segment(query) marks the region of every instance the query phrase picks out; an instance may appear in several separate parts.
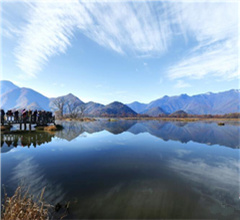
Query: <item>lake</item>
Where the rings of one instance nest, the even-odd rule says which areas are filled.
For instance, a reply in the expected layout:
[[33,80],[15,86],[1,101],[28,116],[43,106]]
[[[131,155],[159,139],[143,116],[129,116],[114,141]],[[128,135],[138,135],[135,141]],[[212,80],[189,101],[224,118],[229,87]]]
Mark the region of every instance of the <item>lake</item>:
[[1,162],[1,181],[10,195],[20,183],[30,186],[30,193],[37,196],[43,187],[47,186],[45,193],[45,200],[54,205],[58,203],[64,204],[70,200],[70,213],[66,219],[198,219],[240,219],[240,185],[239,140],[240,128],[239,124],[225,124],[225,126],[218,126],[216,122],[192,122],[186,123],[180,122],[138,121],[122,120],[110,122],[106,119],[93,122],[58,122],[64,126],[64,130],[53,133],[36,132],[30,135],[2,135]]

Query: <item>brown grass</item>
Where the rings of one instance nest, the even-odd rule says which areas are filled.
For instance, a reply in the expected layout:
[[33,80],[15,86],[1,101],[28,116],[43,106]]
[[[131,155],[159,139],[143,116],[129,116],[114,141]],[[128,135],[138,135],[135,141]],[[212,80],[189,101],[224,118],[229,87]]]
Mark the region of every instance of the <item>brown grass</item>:
[[6,193],[5,194],[4,203],[2,206],[1,214],[1,218],[4,220],[45,220],[50,219],[49,214],[49,210],[52,206],[43,202],[43,196],[45,189],[45,187],[42,191],[40,196],[37,201],[34,201],[32,196],[28,196],[28,191],[24,193],[23,192],[21,187],[18,187],[12,197],[8,197]]
[[44,127],[44,131],[56,131],[64,129],[63,128],[63,126],[56,124],[58,125],[52,125]]
[[61,120],[68,121],[74,121],[89,122],[96,121],[96,119],[94,118],[89,118],[86,117],[82,118],[64,118]]
[[11,130],[9,129],[13,126],[9,125],[1,125],[1,131]]
[[49,125],[51,126],[44,127],[44,131],[56,131],[57,129],[58,128],[54,125]]

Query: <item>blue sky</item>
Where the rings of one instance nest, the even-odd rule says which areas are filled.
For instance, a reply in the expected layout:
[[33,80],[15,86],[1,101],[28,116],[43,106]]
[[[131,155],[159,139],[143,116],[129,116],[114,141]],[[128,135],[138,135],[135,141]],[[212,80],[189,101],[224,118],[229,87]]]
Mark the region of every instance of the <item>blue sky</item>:
[[239,88],[238,54],[239,50],[238,33],[238,12],[239,4],[235,1],[169,1],[92,1],[65,0],[25,1],[11,1],[1,1],[1,79],[9,80],[22,87],[29,87],[49,97],[54,97],[67,94],[71,92],[84,101],[93,101],[106,104],[116,100],[126,103],[137,101],[146,103],[166,95],[178,95],[184,93],[191,95],[208,92],[216,92]]

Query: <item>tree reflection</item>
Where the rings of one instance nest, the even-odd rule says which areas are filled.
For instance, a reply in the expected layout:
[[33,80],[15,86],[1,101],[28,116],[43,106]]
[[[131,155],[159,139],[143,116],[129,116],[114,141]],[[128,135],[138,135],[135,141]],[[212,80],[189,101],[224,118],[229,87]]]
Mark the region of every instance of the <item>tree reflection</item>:
[[33,133],[28,132],[30,133],[20,134],[2,134],[1,137],[1,146],[2,148],[5,144],[6,145],[9,147],[19,147],[17,146],[28,147],[32,146],[34,147],[42,145],[42,144],[51,142],[53,137],[54,137],[54,134],[52,134],[45,132],[31,132]]

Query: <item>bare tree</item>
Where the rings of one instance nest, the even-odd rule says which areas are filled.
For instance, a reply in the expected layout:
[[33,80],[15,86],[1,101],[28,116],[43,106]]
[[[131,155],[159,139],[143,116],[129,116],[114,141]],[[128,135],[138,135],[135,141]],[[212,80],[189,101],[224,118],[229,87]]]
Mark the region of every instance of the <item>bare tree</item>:
[[65,106],[67,102],[63,97],[59,97],[59,98],[54,99],[52,103],[53,110],[54,108],[55,110],[58,114],[61,119],[63,116],[63,111]]
[[84,112],[86,108],[87,107],[83,104],[81,105],[80,106],[80,113],[79,114],[80,118],[83,118],[84,116]]
[[77,118],[77,116],[81,114],[81,108],[78,103],[74,102],[72,105],[69,101],[67,104],[68,113],[70,118]]

